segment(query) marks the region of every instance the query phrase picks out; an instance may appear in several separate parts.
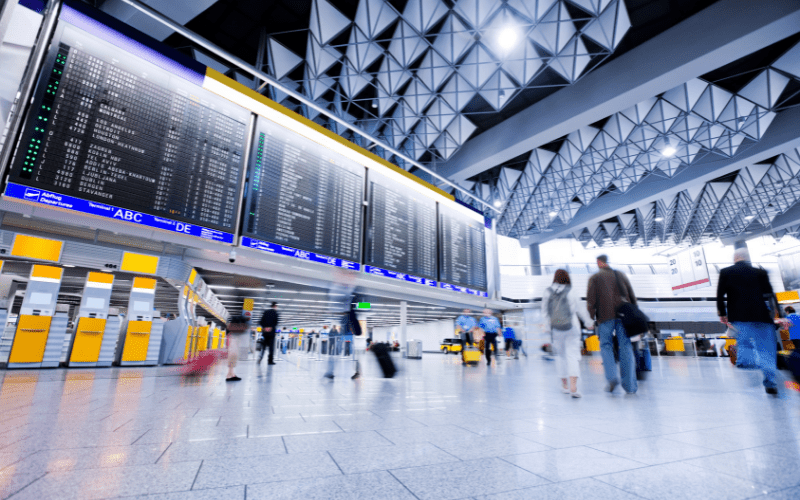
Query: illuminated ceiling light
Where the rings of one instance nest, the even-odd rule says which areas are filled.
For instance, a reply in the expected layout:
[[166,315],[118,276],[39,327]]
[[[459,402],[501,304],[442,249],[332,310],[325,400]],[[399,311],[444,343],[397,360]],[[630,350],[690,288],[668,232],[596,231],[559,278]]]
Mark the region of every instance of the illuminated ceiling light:
[[494,206],[498,208],[502,205],[502,202],[499,200],[498,200],[494,202]]
[[664,220],[663,217],[657,217],[653,220],[655,220],[655,222],[662,222]]
[[518,41],[520,37],[517,29],[511,26],[508,26],[501,29],[498,34],[497,39],[497,43],[504,51],[508,51],[514,48]]
[[745,220],[751,220],[756,217],[753,215],[749,215],[744,217]]
[[549,211],[549,216],[554,217],[558,215],[558,212],[554,210],[550,212]]
[[678,150],[674,147],[670,145],[667,145],[662,151],[662,156],[666,157],[670,157],[674,156],[677,151]]

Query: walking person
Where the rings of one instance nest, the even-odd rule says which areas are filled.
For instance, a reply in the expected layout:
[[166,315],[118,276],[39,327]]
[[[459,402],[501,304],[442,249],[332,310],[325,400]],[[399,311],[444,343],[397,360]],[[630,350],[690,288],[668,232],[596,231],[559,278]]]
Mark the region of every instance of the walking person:
[[637,393],[638,385],[636,375],[636,363],[632,344],[626,333],[621,320],[617,318],[616,312],[623,301],[636,305],[636,298],[626,274],[610,269],[607,255],[600,255],[597,259],[599,271],[589,279],[587,294],[587,309],[590,317],[596,322],[601,351],[601,355],[607,384],[605,390],[612,393],[620,381],[614,354],[614,337],[616,337],[619,355],[619,370],[623,389],[629,394]]
[[272,302],[270,308],[264,311],[260,323],[262,330],[262,344],[261,353],[259,359],[259,364],[263,359],[264,353],[268,347],[269,350],[268,361],[268,365],[275,365],[274,359],[274,355],[276,328],[279,321],[278,307],[276,302]]
[[576,398],[582,397],[577,387],[581,354],[581,334],[579,318],[587,325],[591,325],[591,321],[587,312],[579,303],[579,299],[571,285],[571,281],[568,272],[562,269],[558,269],[555,274],[553,284],[545,290],[542,306],[545,327],[550,330],[556,354],[556,362],[562,383],[562,392]]
[[487,366],[491,364],[491,353],[493,349],[497,363],[499,363],[497,340],[498,335],[502,334],[501,324],[497,318],[493,315],[491,310],[487,308],[483,312],[483,316],[480,320],[478,325],[484,332],[484,352],[487,362]]
[[228,351],[228,372],[226,376],[226,382],[235,382],[242,379],[235,374],[235,367],[237,367],[240,350],[240,345],[243,339],[250,339],[250,329],[249,318],[242,316],[238,316],[231,319],[227,326],[227,334],[226,339]]
[[515,354],[515,358],[518,358],[514,345],[516,340],[514,331],[512,327],[507,327],[503,329],[503,336],[505,343],[505,352],[507,357],[510,357],[512,352],[516,353]]
[[766,270],[751,266],[748,250],[744,248],[737,248],[734,253],[734,265],[720,270],[717,292],[717,305],[720,321],[726,325],[732,324],[738,331],[737,340],[737,356],[739,344],[746,345],[750,343],[755,344],[754,362],[763,374],[763,384],[767,393],[773,395],[778,394],[777,385],[777,357],[775,325],[773,321],[771,308],[774,300],[774,294]]
[[466,366],[465,351],[467,345],[474,343],[472,333],[477,327],[477,322],[471,314],[473,312],[469,309],[464,309],[462,314],[456,320],[456,326],[458,327],[460,334],[461,348],[462,364]]

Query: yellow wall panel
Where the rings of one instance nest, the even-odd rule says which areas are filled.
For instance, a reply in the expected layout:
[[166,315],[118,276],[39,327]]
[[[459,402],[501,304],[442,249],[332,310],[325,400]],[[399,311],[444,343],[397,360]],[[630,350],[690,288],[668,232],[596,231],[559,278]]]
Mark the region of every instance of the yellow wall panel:
[[124,252],[124,254],[120,268],[121,271],[150,274],[156,274],[159,260],[159,256],[154,256],[129,252]]
[[60,258],[63,245],[62,241],[55,240],[20,234],[16,234],[11,252],[11,256],[24,257],[54,262],[58,262]]

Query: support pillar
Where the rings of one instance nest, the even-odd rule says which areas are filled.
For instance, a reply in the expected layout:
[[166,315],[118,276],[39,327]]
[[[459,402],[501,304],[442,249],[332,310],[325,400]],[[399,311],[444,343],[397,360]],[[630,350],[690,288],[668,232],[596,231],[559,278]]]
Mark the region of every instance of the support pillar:
[[531,275],[542,275],[541,261],[539,243],[534,243],[529,246],[531,271]]
[[402,352],[406,355],[407,339],[407,301],[400,301],[400,347]]

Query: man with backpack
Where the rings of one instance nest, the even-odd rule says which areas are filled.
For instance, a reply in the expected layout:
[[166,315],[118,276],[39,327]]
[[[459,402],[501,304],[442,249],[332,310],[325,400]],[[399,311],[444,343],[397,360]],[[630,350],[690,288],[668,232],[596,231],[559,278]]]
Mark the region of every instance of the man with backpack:
[[619,381],[614,354],[614,339],[616,335],[619,351],[619,369],[623,389],[629,394],[637,393],[638,385],[636,375],[636,363],[632,344],[621,321],[617,316],[617,310],[624,301],[636,305],[636,298],[631,285],[625,274],[611,269],[606,255],[601,255],[596,258],[599,271],[589,279],[587,294],[587,311],[597,325],[597,332],[600,342],[602,360],[607,381],[606,392],[613,392]]

